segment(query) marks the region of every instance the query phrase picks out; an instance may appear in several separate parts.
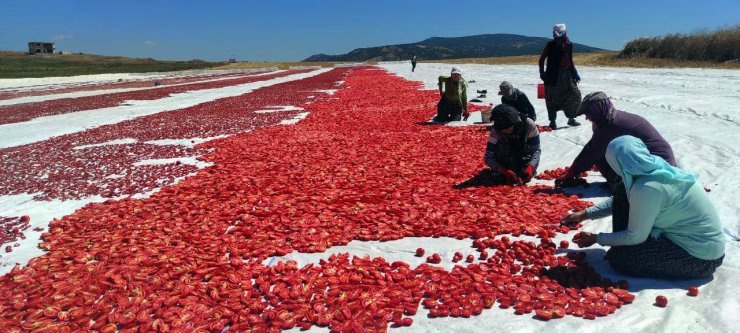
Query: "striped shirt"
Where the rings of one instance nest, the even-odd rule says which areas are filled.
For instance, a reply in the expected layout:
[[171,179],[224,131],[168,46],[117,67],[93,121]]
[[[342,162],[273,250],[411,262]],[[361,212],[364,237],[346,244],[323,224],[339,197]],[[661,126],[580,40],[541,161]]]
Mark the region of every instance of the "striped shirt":
[[[486,151],[484,157],[484,163],[496,173],[499,166],[502,166],[508,169],[514,169],[515,172],[521,172],[516,168],[523,168],[530,164],[537,168],[540,160],[541,151],[539,133],[533,120],[526,118],[526,139],[523,151],[512,151],[511,147],[498,147],[511,140],[503,140],[506,135],[494,130],[492,130],[488,140]],[[515,159],[520,160],[516,166],[506,162],[497,160],[496,155],[505,150],[510,154],[519,156],[509,156],[511,161]]]

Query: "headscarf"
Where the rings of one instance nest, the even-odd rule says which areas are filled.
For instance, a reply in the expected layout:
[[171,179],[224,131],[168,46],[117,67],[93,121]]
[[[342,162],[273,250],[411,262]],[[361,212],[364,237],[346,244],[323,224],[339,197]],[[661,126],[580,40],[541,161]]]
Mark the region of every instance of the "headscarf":
[[501,95],[510,99],[515,99],[514,90],[513,85],[507,81],[502,81],[499,87],[500,89],[498,95]]
[[587,118],[593,122],[598,127],[612,123],[616,115],[617,111],[614,107],[609,98],[605,93],[598,91],[600,92],[593,92],[585,96],[578,110],[577,115],[585,114]]
[[553,33],[559,33],[566,34],[567,32],[567,28],[565,24],[563,23],[558,23],[560,24],[555,24],[553,27]]
[[522,121],[517,110],[511,106],[504,104],[500,104],[493,108],[491,118],[494,123],[493,128],[498,131],[504,130],[522,122]]
[[[553,38],[560,48],[563,53],[567,50],[567,45],[571,43],[568,37],[566,24],[562,23],[553,25]],[[558,37],[556,33],[560,35]]]
[[626,191],[629,194],[634,182],[634,178],[640,176],[650,176],[662,183],[677,183],[681,182],[685,183],[692,184],[698,179],[696,174],[687,172],[672,166],[666,162],[663,158],[651,154],[644,143],[638,138],[631,136],[620,136],[609,143],[605,155],[606,160],[611,167],[623,180]]

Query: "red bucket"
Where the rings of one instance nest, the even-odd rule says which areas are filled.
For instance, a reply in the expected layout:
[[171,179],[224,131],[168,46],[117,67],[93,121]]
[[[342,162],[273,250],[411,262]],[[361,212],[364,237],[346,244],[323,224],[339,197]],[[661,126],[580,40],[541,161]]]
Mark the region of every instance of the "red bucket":
[[545,97],[545,88],[544,83],[538,83],[537,88],[537,98],[540,99],[544,99]]

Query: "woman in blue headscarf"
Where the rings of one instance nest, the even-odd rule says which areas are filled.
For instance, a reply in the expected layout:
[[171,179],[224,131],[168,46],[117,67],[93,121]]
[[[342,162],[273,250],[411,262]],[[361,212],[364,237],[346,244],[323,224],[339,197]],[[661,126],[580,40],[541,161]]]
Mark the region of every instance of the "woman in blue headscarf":
[[[659,156],[652,155],[641,140],[632,136],[621,136],[610,142],[605,155],[609,166],[622,178],[630,205],[626,230],[594,234],[582,231],[574,241],[581,248],[590,246],[596,243],[610,247],[605,258],[615,270],[633,276],[668,278],[697,278],[711,276],[724,258],[724,243],[721,222],[715,209],[695,175],[672,166]],[[611,215],[612,199],[607,200],[586,210],[582,216],[593,219]]]

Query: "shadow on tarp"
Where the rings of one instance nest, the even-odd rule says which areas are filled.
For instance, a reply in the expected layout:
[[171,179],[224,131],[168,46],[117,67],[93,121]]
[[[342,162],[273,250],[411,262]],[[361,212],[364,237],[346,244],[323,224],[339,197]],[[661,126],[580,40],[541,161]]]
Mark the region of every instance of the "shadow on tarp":
[[587,187],[582,186],[561,188],[553,188],[551,187],[534,189],[534,193],[556,194],[573,195],[577,195],[580,199],[595,198],[608,197],[612,195],[609,186],[604,182],[595,182],[597,183],[592,183]]
[[561,189],[563,192],[570,195],[574,194],[579,196],[581,199],[592,198],[608,197],[612,195],[611,190],[609,186],[606,182],[595,182],[593,183],[589,183],[588,187],[584,186],[570,187]]
[[511,185],[504,182],[504,178],[498,175],[494,176],[491,170],[487,168],[480,170],[476,175],[469,179],[457,184],[453,185],[452,188],[457,190],[475,187],[488,187],[506,185]]
[[615,271],[607,261],[602,258],[606,255],[606,250],[601,248],[585,249],[565,249],[559,248],[556,253],[559,254],[565,254],[569,252],[583,252],[587,253],[586,262],[591,266],[604,278],[608,278],[613,281],[626,280],[629,282],[629,292],[639,292],[644,290],[673,289],[681,289],[686,290],[691,286],[700,286],[713,281],[714,277],[712,276],[706,278],[677,280],[637,277],[623,274]]
[[554,194],[561,193],[567,195],[577,195],[580,199],[596,198],[607,197],[611,196],[611,192],[610,188],[606,182],[594,182],[596,183],[591,183],[587,186],[580,186],[560,188],[557,189],[553,188],[547,188],[539,189],[535,190],[535,193],[541,193]]

